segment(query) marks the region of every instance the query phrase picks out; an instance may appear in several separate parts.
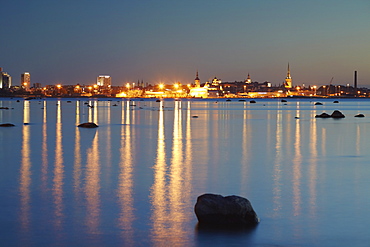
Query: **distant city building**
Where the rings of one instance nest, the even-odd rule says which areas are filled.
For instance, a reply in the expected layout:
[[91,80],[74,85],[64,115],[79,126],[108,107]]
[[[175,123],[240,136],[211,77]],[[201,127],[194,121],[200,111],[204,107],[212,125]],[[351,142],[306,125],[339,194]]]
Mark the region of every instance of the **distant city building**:
[[111,86],[111,77],[108,75],[99,75],[97,78],[97,85],[105,88],[110,88]]
[[246,84],[248,84],[252,83],[252,81],[250,77],[250,76],[249,72],[247,78],[245,81]]
[[30,77],[30,73],[28,72],[24,72],[26,73],[21,74],[21,85],[24,89],[29,90],[30,88],[31,82]]
[[288,62],[288,66],[287,77],[285,78],[285,82],[284,84],[285,88],[289,89],[292,88],[292,79],[290,73],[290,69],[289,64]]
[[196,73],[196,77],[194,81],[196,87],[200,87],[200,80],[198,74],[198,70]]
[[214,77],[214,79],[212,81],[211,85],[214,86],[218,86],[223,82],[221,80],[216,77]]
[[2,71],[2,68],[0,68],[0,87],[1,89],[10,88],[11,86],[11,76],[5,72]]
[[42,87],[41,83],[33,83],[33,88],[36,89],[41,89]]

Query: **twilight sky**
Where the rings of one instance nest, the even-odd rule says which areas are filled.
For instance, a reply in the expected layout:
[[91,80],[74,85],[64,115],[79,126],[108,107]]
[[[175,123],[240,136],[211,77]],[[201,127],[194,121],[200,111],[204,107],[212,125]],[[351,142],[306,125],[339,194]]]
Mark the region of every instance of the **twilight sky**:
[[180,82],[184,84],[193,82],[198,69],[200,80],[204,82],[216,76],[224,81],[242,81],[250,73],[252,80],[261,82],[270,81],[273,85],[282,83],[286,74],[289,61],[294,84],[319,85],[328,84],[333,76],[333,84],[342,84],[353,83],[353,71],[358,70],[358,86],[370,86],[370,0],[182,0],[16,0],[2,1],[0,3],[1,13],[0,66],[13,77],[13,85],[20,85],[20,74],[26,71],[31,73],[31,83],[52,84],[93,84],[99,74],[112,75],[112,85],[122,85],[127,82],[135,82],[143,80],[152,84]]

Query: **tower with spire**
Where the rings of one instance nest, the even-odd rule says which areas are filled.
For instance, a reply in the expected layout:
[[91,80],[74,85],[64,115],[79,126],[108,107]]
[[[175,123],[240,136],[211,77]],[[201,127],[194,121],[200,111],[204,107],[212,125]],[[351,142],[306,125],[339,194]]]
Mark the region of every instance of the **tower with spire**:
[[289,89],[292,88],[292,79],[290,74],[290,70],[289,63],[288,64],[288,68],[287,75],[285,79],[285,83],[284,84],[285,88]]
[[245,81],[245,83],[250,84],[252,82],[250,76],[249,72],[247,78]]
[[198,71],[197,69],[196,76],[195,81],[194,79],[195,85],[196,87],[200,87],[200,80],[198,75]]

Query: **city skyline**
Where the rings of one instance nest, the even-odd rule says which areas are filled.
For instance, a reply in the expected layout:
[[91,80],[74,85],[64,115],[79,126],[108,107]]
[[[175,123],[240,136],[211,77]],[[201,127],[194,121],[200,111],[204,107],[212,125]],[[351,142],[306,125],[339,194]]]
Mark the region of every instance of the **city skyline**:
[[91,84],[95,82],[98,75],[111,75],[113,86],[121,86],[128,82],[144,81],[154,84],[162,82],[168,84],[179,81],[184,84],[192,82],[197,69],[202,83],[216,76],[223,81],[243,81],[250,74],[252,81],[268,81],[274,84],[282,84],[286,76],[286,67],[289,62],[293,84],[320,85],[328,84],[334,76],[333,84],[353,84],[353,71],[358,71],[358,86],[370,86],[370,74],[369,47],[370,33],[366,32],[369,21],[370,3],[362,0],[350,1],[318,1],[300,2],[288,0],[284,1],[184,1],[80,1],[70,4],[37,0],[29,2],[15,0],[3,3],[3,32],[6,38],[0,41],[1,67],[13,77],[12,85],[19,85],[21,74],[28,70],[32,76],[32,83],[51,84]]

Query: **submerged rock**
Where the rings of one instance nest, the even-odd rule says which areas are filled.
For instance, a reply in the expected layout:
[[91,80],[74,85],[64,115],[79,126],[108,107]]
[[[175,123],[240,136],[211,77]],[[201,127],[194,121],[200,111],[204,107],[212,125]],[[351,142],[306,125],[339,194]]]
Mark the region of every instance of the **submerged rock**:
[[78,125],[78,127],[85,128],[96,128],[99,126],[94,123],[88,122],[87,123],[83,123]]
[[215,226],[213,225],[229,227],[230,226],[236,227],[235,226],[247,227],[254,226],[260,221],[257,215],[253,209],[251,204],[249,200],[245,198],[238,196],[233,195],[224,197],[220,195],[212,194],[203,194],[197,198],[194,210],[199,222],[199,224],[204,225]]
[[320,102],[316,102],[315,105],[324,105]]
[[360,114],[355,115],[355,117],[365,117],[365,115],[360,113]]
[[255,100],[251,100],[250,103],[256,103],[256,101]]
[[332,118],[345,118],[344,114],[339,111],[340,110],[335,110],[331,115]]

